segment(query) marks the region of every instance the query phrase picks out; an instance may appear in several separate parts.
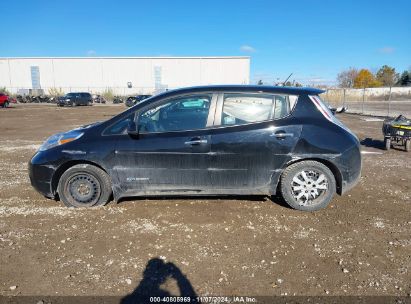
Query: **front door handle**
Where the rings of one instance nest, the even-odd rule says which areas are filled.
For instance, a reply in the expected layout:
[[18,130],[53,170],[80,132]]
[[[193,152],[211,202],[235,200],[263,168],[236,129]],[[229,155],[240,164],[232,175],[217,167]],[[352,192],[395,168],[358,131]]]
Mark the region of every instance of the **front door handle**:
[[207,144],[208,141],[205,139],[192,139],[189,141],[187,141],[183,144],[188,145],[194,145]]
[[274,136],[278,139],[283,139],[287,137],[292,137],[295,135],[292,133],[286,133],[283,131],[277,131],[279,132],[275,132],[275,133],[270,135],[270,136]]

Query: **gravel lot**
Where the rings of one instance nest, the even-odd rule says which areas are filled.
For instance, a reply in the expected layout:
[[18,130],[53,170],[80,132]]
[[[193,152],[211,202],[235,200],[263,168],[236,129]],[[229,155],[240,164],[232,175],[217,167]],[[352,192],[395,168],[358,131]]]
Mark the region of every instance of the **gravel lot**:
[[104,295],[125,296],[134,291],[148,290],[178,295],[181,286],[198,295],[386,295],[409,296],[411,289],[411,154],[398,149],[383,151],[381,120],[345,114],[338,116],[364,141],[363,150],[371,153],[363,154],[363,172],[360,184],[345,196],[337,196],[327,209],[313,213],[298,212],[283,205],[280,200],[263,197],[130,199],[120,203],[92,209],[68,209],[58,202],[44,198],[30,186],[26,164],[43,140],[53,133],[70,129],[91,122],[106,119],[123,110],[125,105],[60,108],[50,105],[20,105],[0,111],[0,295]]

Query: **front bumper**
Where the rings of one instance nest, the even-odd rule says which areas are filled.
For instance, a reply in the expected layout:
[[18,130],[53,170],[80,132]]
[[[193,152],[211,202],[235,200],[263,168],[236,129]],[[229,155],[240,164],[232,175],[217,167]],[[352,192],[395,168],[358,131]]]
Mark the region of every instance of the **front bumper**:
[[52,184],[53,176],[55,172],[55,168],[51,165],[46,164],[42,164],[38,161],[40,160],[39,153],[36,153],[28,164],[29,168],[29,174],[31,185],[41,194],[49,198],[55,198],[55,194],[53,190]]
[[57,103],[59,106],[72,105],[73,103],[70,99],[70,101],[63,100],[59,100]]

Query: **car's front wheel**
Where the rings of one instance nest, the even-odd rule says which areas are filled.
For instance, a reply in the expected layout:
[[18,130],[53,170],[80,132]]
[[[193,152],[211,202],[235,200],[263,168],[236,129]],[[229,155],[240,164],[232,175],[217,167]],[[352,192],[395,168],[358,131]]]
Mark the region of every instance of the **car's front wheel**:
[[110,179],[107,173],[101,169],[95,166],[87,164],[78,164],[66,170],[61,177],[58,184],[58,193],[60,198],[67,207],[88,207],[104,205],[108,202],[111,196],[111,184]]
[[282,175],[280,184],[282,196],[288,205],[295,209],[305,211],[315,211],[326,207],[332,199],[336,191],[336,183],[334,175],[328,167],[321,163],[316,161],[303,161],[291,165],[285,169]]

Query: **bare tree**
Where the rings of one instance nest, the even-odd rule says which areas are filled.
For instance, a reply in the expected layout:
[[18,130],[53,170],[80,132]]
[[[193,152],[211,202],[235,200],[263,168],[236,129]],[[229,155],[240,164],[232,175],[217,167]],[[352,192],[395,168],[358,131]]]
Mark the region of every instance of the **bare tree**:
[[341,72],[337,75],[337,82],[340,87],[345,88],[352,88],[354,85],[354,80],[357,76],[358,74],[358,70],[355,68],[351,67]]

